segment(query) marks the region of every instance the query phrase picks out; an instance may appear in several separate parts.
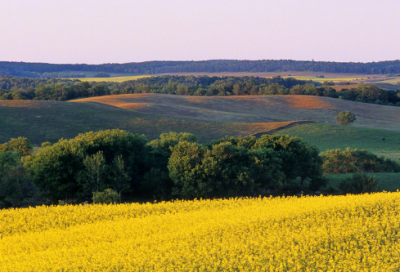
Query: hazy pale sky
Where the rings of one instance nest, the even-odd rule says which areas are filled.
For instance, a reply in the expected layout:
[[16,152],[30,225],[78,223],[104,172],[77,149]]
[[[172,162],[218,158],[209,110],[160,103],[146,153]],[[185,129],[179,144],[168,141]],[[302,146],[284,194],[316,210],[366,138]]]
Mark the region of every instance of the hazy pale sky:
[[1,0],[0,9],[0,61],[16,61],[62,63],[120,63],[156,60],[257,59],[283,59],[329,61],[343,61],[364,62],[400,59],[400,0],[246,0],[66,0]]

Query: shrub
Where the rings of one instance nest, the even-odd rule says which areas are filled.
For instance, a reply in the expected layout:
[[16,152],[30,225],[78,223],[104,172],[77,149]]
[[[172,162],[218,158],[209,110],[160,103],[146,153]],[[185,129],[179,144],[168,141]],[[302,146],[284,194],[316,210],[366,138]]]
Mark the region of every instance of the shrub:
[[377,156],[365,150],[361,150],[348,148],[342,152],[341,149],[329,150],[320,154],[323,161],[322,167],[324,174],[340,174],[359,173],[368,172],[372,173],[387,172],[400,172],[400,165],[394,161]]
[[93,192],[93,197],[92,199],[94,204],[107,204],[116,203],[119,197],[119,194],[115,191],[111,189],[107,189],[102,192]]
[[347,125],[356,120],[356,117],[352,114],[350,112],[346,111],[347,112],[339,112],[339,115],[335,117],[335,119],[334,120],[341,125]]
[[365,174],[355,174],[351,177],[353,178],[348,178],[340,184],[339,188],[344,192],[347,193],[355,194],[368,193],[377,192],[378,190],[378,186],[375,180],[375,177],[369,177]]

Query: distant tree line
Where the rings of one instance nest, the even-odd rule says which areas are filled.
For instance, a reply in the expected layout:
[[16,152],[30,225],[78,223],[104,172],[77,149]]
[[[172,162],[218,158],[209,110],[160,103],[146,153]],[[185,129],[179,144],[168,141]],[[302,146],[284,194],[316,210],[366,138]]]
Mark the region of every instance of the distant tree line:
[[59,64],[37,63],[13,62],[0,62],[0,75],[7,75],[37,77],[37,74],[68,71],[84,71],[116,73],[147,74],[171,73],[194,72],[205,72],[209,73],[220,72],[272,72],[295,71],[304,71],[334,73],[384,74],[395,74],[400,73],[400,60],[363,63],[345,62],[300,61],[290,60],[210,60],[206,61],[152,61],[136,63],[91,65],[85,64]]
[[162,133],[160,138],[149,142],[145,137],[119,130],[108,130],[81,134],[70,140],[62,139],[53,144],[45,142],[40,149],[33,150],[32,144],[25,138],[12,139],[8,142],[0,145],[0,207],[14,207],[44,203],[71,203],[90,200],[94,195],[99,198],[107,195],[97,194],[111,188],[119,199],[145,198],[165,199],[178,198],[182,199],[247,196],[293,194],[316,191],[327,184],[323,174],[359,173],[372,172],[400,172],[400,165],[389,159],[380,158],[363,150],[329,150],[320,154],[317,148],[306,143],[299,138],[285,135],[263,135],[260,139],[253,136],[242,138],[229,137],[217,140],[207,144],[199,144],[195,135],[188,133]]
[[289,78],[283,78],[279,76],[271,78],[251,77],[223,77],[193,76],[171,76],[149,77],[120,83],[110,82],[82,82],[78,80],[56,79],[45,80],[41,79],[17,78],[3,75],[0,79],[0,100],[18,100],[22,99],[33,100],[48,100],[63,101],[80,98],[109,95],[143,93],[155,93],[181,95],[206,96],[255,95],[304,95],[323,96],[361,102],[396,106],[400,106],[400,91],[386,91],[374,86],[361,84],[354,88],[350,84],[347,89],[337,91],[325,85],[321,86],[317,83]]

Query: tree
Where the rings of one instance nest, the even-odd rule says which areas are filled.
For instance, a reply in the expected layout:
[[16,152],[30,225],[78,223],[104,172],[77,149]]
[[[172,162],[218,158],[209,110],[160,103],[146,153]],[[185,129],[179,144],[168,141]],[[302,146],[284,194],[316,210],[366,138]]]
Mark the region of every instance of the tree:
[[375,172],[373,173],[382,172],[400,172],[400,165],[394,161],[380,157],[365,150],[352,149],[348,147],[343,151],[339,149],[332,150],[328,150],[320,154],[323,161],[322,167],[325,174],[345,174],[352,173]]
[[[74,199],[85,200],[91,197],[93,190],[109,188],[122,191],[115,181],[116,176],[123,176],[127,175],[129,178],[129,189],[124,190],[131,192],[135,191],[140,193],[140,184],[141,178],[148,170],[148,161],[150,154],[150,148],[145,137],[116,129],[112,130],[85,133],[78,135],[76,138],[69,140],[62,139],[58,142],[41,150],[35,155],[26,160],[25,165],[35,184],[42,191],[44,195],[56,202],[60,199]],[[88,179],[88,173],[91,178]]]
[[26,174],[26,170],[21,163],[21,159],[22,153],[19,151],[7,151],[0,154],[0,207],[18,207],[22,205],[24,201],[34,197],[36,195],[36,191],[31,181]]
[[98,192],[104,189],[103,178],[105,170],[105,159],[102,151],[98,151],[97,153],[90,156],[86,156],[83,162],[86,169],[83,180],[83,185],[86,190],[94,191]]
[[12,138],[9,142],[2,144],[0,144],[0,153],[7,151],[17,151],[21,152],[22,156],[26,156],[30,154],[32,152],[33,148],[32,144],[31,143],[27,138],[23,137],[20,137],[16,138]]
[[347,112],[339,112],[339,115],[335,117],[335,121],[341,125],[347,125],[356,120],[356,118],[351,112],[345,111]]
[[255,144],[252,148],[253,150],[263,148],[272,149],[277,152],[277,157],[282,160],[282,169],[284,176],[284,183],[288,185],[298,179],[300,180],[300,189],[304,190],[304,183],[307,179],[309,182],[309,189],[316,190],[325,183],[322,174],[322,160],[319,155],[319,150],[315,147],[307,144],[297,137],[291,137],[287,135],[263,135]]

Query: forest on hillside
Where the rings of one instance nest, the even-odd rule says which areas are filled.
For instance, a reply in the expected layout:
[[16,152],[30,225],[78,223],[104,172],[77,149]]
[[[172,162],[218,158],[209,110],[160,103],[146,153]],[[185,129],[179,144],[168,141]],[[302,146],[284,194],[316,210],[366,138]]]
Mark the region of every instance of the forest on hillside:
[[349,85],[347,89],[336,91],[327,84],[320,85],[314,82],[299,80],[292,78],[283,78],[279,76],[271,78],[253,77],[239,77],[175,76],[148,77],[120,83],[110,82],[82,82],[78,80],[58,79],[47,80],[4,76],[0,78],[0,100],[44,100],[65,101],[74,99],[108,95],[144,93],[154,93],[178,95],[209,96],[254,95],[304,95],[323,96],[361,102],[396,106],[400,106],[400,90],[394,91],[386,91],[374,86],[362,84],[355,88]]
[[[97,72],[119,73],[142,74],[148,74],[194,72],[205,72],[209,73],[220,72],[261,72],[306,71],[315,72],[338,73],[377,74],[395,74],[400,73],[400,60],[364,63],[344,62],[301,61],[289,60],[208,60],[206,61],[152,61],[135,63],[90,65],[86,64],[60,64],[38,63],[14,62],[0,62],[0,75],[9,75],[40,78],[44,75],[45,78],[53,77],[50,73],[58,73],[66,71],[74,71],[73,73],[86,71]],[[69,76],[72,77],[79,77],[84,75],[78,73],[78,76]]]

